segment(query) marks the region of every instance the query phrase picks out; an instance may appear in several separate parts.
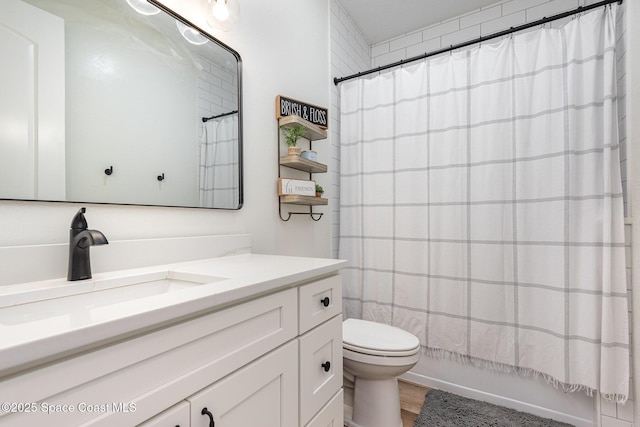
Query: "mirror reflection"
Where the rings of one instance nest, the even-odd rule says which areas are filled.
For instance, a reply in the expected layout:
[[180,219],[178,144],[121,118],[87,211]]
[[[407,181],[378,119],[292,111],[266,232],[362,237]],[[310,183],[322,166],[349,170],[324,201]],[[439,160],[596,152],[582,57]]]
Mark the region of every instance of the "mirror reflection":
[[179,17],[171,15],[142,0],[3,0],[0,4],[0,49],[3,59],[0,64],[0,118],[0,198],[11,199],[239,209],[242,204],[241,62],[238,53],[195,29]]

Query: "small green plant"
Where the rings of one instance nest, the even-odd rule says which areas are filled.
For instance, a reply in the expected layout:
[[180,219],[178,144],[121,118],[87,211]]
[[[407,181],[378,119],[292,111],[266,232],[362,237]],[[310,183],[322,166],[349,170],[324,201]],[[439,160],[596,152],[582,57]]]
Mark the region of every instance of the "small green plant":
[[316,184],[315,186],[315,190],[317,194],[321,194],[320,195],[324,193],[324,189],[320,185]]
[[293,126],[284,128],[283,131],[287,146],[291,147],[295,147],[298,139],[304,135],[306,128],[301,125]]

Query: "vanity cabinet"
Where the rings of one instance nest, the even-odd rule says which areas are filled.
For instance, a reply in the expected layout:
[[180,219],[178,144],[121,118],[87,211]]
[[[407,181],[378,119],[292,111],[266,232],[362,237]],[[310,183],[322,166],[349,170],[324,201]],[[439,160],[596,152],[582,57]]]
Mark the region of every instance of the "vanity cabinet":
[[[76,354],[0,379],[0,394],[16,402],[37,402],[38,412],[0,414],[0,426],[29,427],[36,425],[59,426],[128,426],[161,427],[210,426],[210,417],[201,410],[206,407],[218,427],[271,426],[286,427],[332,425],[325,420],[334,420],[336,426],[342,425],[342,346],[341,287],[340,276],[334,274],[290,284],[270,293],[249,296],[211,312],[196,313],[116,341],[92,349],[79,349]],[[47,414],[41,409],[44,402],[55,410]]]
[[190,426],[190,406],[188,402],[182,402],[168,409],[149,420],[139,425],[139,427],[186,427]]

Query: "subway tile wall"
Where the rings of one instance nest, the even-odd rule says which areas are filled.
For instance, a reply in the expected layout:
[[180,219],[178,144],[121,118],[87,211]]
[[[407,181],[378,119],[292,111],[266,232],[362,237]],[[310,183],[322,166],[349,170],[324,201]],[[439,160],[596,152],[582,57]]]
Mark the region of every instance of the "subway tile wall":
[[[199,72],[198,71],[197,105],[198,117],[208,117],[237,110],[237,93],[238,87],[237,74],[225,69],[203,57],[197,56]],[[202,136],[202,121],[198,120],[200,128],[199,136]]]
[[[331,71],[333,77],[340,77],[353,74],[371,68],[371,47],[338,0],[331,0],[330,5]],[[329,125],[331,146],[330,151],[330,165],[329,170],[331,177],[330,205],[332,210],[332,257],[338,258],[339,219],[339,180],[340,158],[339,141],[340,119],[340,91],[338,86],[332,84],[330,119]]]
[[[370,46],[338,0],[331,0],[331,64],[333,77],[340,77],[430,52],[441,48],[537,20],[541,18],[597,2],[597,0],[506,0],[480,9]],[[626,1],[619,8],[617,43],[617,65],[619,125],[621,169],[625,209],[625,215],[628,211],[627,192],[626,77],[626,48],[627,44],[626,19]],[[331,136],[332,210],[332,246],[334,258],[338,256],[339,210],[339,112],[339,87],[332,86]],[[600,421],[602,427],[633,427],[633,401],[623,405],[601,399],[600,406],[602,415]],[[631,252],[631,225],[625,225],[625,232],[628,256]],[[630,256],[627,257],[627,275],[630,294],[631,272]],[[556,27],[566,24],[572,17],[546,24]]]

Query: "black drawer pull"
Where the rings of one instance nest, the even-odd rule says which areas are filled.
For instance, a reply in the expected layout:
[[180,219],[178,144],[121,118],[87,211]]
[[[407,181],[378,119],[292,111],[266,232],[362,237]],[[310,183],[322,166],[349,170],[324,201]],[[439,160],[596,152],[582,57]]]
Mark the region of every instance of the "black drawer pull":
[[330,301],[329,297],[326,297],[320,300],[321,304],[325,307],[328,307],[330,303]]
[[321,364],[321,365],[325,372],[327,372],[329,371],[331,366],[330,361],[326,361],[326,362]]
[[215,423],[214,421],[213,414],[205,407],[204,407],[201,412],[202,415],[206,415],[208,416],[210,420],[209,427],[215,427]]

